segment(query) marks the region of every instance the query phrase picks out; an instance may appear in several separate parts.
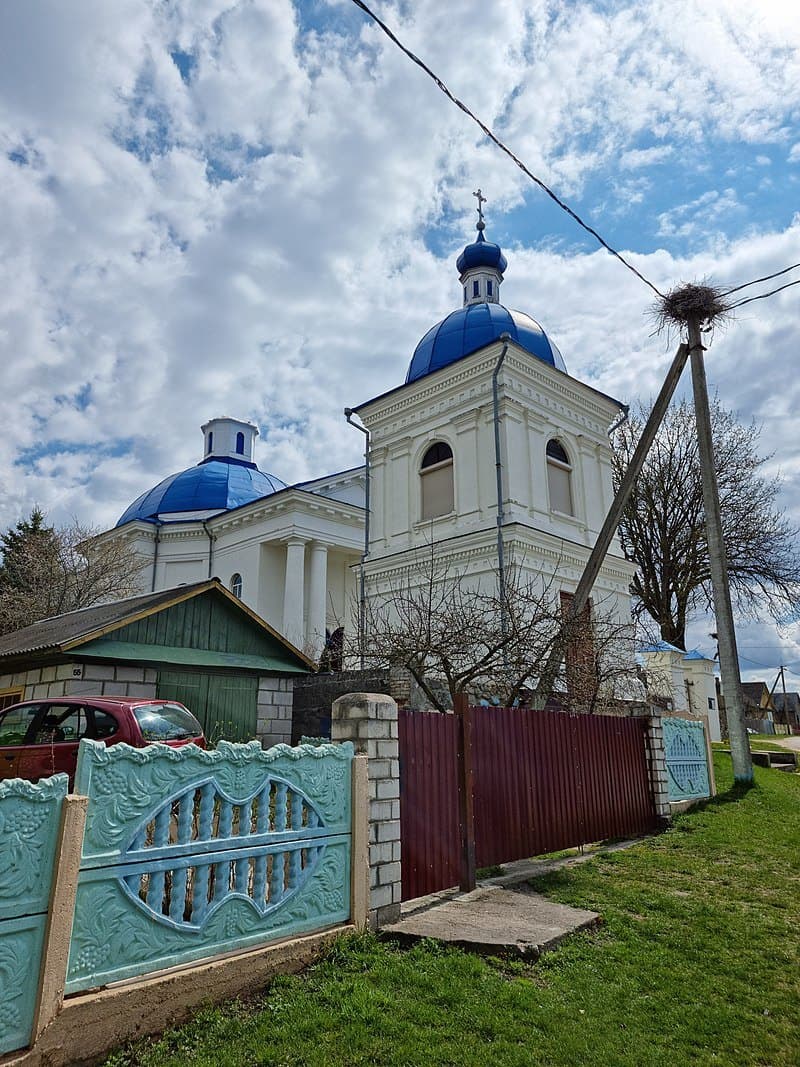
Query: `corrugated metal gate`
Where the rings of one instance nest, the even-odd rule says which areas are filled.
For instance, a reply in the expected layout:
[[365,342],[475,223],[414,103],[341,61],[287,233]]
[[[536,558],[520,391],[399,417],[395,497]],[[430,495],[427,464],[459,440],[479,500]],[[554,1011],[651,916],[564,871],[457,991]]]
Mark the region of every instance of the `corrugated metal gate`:
[[[471,747],[475,861],[480,868],[609,838],[651,831],[655,826],[655,813],[649,781],[646,751],[646,722],[641,719],[543,712],[512,708],[470,708],[465,718],[466,744]],[[458,884],[461,867],[464,816],[459,804],[459,716],[401,710],[399,721],[401,791],[401,834],[403,897],[409,899]]]

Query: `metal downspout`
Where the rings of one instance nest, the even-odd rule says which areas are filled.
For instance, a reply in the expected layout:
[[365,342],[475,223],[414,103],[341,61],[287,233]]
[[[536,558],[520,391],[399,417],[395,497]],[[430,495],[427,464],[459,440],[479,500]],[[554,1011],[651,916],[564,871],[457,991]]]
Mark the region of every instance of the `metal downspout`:
[[627,421],[629,417],[630,406],[626,404],[622,406],[621,414],[617,421],[615,422],[609,427],[607,432],[609,437]]
[[502,529],[504,520],[502,476],[502,460],[501,455],[498,377],[507,353],[510,334],[504,332],[499,336],[503,343],[503,347],[492,374],[493,418],[494,428],[495,460],[496,473],[497,533],[498,582],[499,587],[501,634],[505,637],[507,630],[506,595],[504,548]]
[[365,666],[366,594],[365,587],[365,563],[369,554],[370,534],[370,484],[371,480],[370,461],[370,430],[352,421],[353,409],[345,407],[344,412],[347,422],[365,435],[365,543],[360,565],[359,594],[359,628],[360,666],[363,671]]
[[160,521],[156,520],[156,529],[154,543],[154,552],[152,570],[151,591],[155,591],[156,587],[156,578],[160,539],[160,531],[162,524]]
[[208,563],[208,569],[207,578],[211,580],[213,565],[213,547],[215,539],[215,536],[209,531],[206,520],[202,520],[202,524],[203,528],[209,540]]

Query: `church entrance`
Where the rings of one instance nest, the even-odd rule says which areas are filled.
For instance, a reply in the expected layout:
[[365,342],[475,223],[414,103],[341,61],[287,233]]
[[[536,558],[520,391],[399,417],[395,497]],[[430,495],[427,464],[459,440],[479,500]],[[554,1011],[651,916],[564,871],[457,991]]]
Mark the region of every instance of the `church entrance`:
[[200,721],[209,744],[213,745],[221,738],[232,741],[249,741],[256,737],[258,679],[257,675],[235,674],[215,674],[190,671],[162,671],[158,674],[157,695],[159,699],[176,700],[186,705]]

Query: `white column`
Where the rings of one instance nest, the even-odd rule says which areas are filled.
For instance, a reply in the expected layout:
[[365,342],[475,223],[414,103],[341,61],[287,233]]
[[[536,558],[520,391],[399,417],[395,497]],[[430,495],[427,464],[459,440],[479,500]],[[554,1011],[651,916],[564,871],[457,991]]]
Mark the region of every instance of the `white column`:
[[286,541],[286,561],[283,612],[283,634],[287,639],[298,647],[302,646],[304,639],[303,623],[304,615],[304,582],[305,540],[294,536]]
[[309,599],[307,617],[306,640],[306,650],[311,654],[318,655],[324,646],[327,592],[327,546],[318,542],[312,542],[310,551]]

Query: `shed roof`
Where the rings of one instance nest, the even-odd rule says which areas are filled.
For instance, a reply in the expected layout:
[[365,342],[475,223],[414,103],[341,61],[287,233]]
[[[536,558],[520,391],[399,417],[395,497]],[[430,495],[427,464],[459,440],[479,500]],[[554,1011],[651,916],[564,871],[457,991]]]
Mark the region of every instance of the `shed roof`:
[[312,662],[279,633],[227,590],[216,578],[207,580],[78,610],[42,620],[22,629],[0,637],[0,665],[4,661],[74,652],[94,642],[91,655],[104,655],[98,647],[97,640],[123,627],[191,599],[208,595],[221,597],[246,617],[252,625],[263,630],[264,636],[279,644],[281,664],[275,664],[279,669],[306,670],[313,668]]

